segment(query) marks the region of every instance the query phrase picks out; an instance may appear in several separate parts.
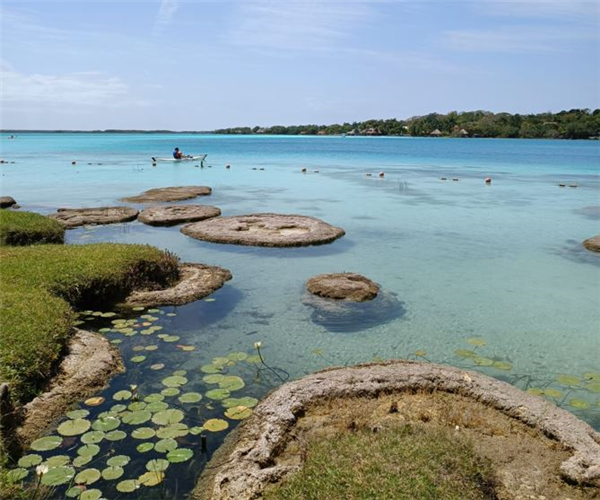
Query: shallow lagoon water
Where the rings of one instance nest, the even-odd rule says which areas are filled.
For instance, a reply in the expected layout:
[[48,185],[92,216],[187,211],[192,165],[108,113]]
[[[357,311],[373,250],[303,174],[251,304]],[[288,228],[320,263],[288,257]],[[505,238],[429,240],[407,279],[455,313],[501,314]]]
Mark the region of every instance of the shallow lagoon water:
[[[16,163],[2,166],[2,193],[13,196],[24,209],[48,213],[59,207],[114,205],[121,198],[155,187],[199,184],[213,187],[213,195],[184,203],[206,203],[220,207],[224,215],[264,212],[296,213],[319,217],[346,230],[346,236],[328,245],[293,249],[277,249],[210,244],[181,235],[178,228],[157,228],[135,223],[68,231],[67,243],[115,242],[147,243],[176,252],[182,259],[230,268],[234,279],[207,301],[176,308],[177,316],[166,316],[174,308],[163,308],[158,320],[166,332],[182,337],[178,343],[197,347],[188,352],[164,342],[141,363],[127,362],[128,372],[116,378],[104,395],[108,398],[130,384],[139,384],[140,395],[152,393],[168,371],[186,370],[191,390],[205,393],[200,367],[232,352],[253,353],[253,343],[260,341],[266,362],[296,378],[324,367],[382,359],[423,356],[428,360],[476,369],[523,387],[560,390],[551,398],[600,429],[598,384],[582,375],[600,373],[600,256],[581,249],[582,240],[600,233],[600,222],[587,207],[600,205],[600,143],[592,141],[540,141],[388,138],[188,136],[130,134],[22,134],[15,140],[2,140],[2,158]],[[403,313],[392,319],[367,317],[350,331],[334,331],[311,321],[312,309],[302,303],[305,281],[318,273],[354,271],[373,279],[402,302]],[[226,431],[210,434],[208,453],[199,453],[198,437],[186,437],[195,451],[194,460],[168,468],[165,489],[183,496]],[[254,384],[256,366],[243,362],[231,369],[240,370],[247,385],[238,394],[260,396],[281,381],[266,369]],[[187,163],[150,165],[150,156],[167,156],[174,145],[189,153],[209,153],[206,169]],[[138,354],[132,348],[156,338],[139,335],[123,338],[121,345],[126,361]],[[219,404],[207,409],[203,398],[199,420],[224,413]],[[107,498],[117,497],[109,481],[97,483]],[[143,456],[127,473],[135,477],[150,457]],[[159,376],[147,367],[158,361],[168,365]],[[561,375],[579,376],[580,382],[567,379],[556,380]],[[557,183],[578,184],[578,188],[559,188]],[[489,175],[493,180],[489,187],[482,180]]]

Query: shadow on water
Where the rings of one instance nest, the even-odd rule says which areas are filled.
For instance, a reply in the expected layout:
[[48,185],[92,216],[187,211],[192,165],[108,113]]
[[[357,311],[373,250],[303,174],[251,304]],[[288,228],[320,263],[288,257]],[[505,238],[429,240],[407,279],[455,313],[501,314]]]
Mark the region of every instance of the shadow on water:
[[587,219],[597,221],[595,220],[600,220],[600,205],[591,205],[593,206],[588,206],[573,210],[573,214],[574,213],[583,217]]
[[557,255],[576,263],[585,264],[590,264],[596,266],[600,266],[600,254],[588,250],[581,244],[583,243],[572,239],[566,240],[565,245],[553,252]]
[[311,317],[312,322],[325,328],[330,332],[349,333],[356,332],[387,323],[404,316],[406,312],[403,302],[399,301],[394,292],[382,291],[373,301],[359,302],[343,301],[318,297],[307,292],[303,297],[302,302],[312,310]]

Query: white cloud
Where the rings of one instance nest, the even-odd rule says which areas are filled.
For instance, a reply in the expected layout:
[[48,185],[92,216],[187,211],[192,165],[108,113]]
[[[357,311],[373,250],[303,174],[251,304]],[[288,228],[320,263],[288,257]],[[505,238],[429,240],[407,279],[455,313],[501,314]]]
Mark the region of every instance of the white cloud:
[[570,50],[575,44],[588,40],[598,40],[598,35],[594,32],[583,30],[577,31],[564,29],[560,30],[553,27],[534,27],[530,25],[514,26],[501,27],[494,29],[468,29],[447,31],[443,33],[443,41],[447,48],[461,51],[484,52],[517,53],[552,52]]
[[310,50],[325,51],[340,43],[355,29],[359,28],[361,23],[367,22],[373,15],[373,11],[364,3],[354,2],[338,2],[334,1],[322,2],[311,0],[289,2],[257,1],[240,3],[236,25],[229,35],[230,42],[236,45],[251,48],[273,50]]
[[94,107],[116,106],[128,93],[128,87],[118,78],[91,72],[60,75],[30,74],[23,74],[16,71],[8,64],[3,62],[0,72],[2,86],[0,97],[3,106],[26,106],[33,105],[43,107],[49,107],[71,105],[75,106]]
[[172,21],[174,15],[178,9],[178,0],[161,0],[158,13],[155,22],[153,32],[154,36],[160,34]]

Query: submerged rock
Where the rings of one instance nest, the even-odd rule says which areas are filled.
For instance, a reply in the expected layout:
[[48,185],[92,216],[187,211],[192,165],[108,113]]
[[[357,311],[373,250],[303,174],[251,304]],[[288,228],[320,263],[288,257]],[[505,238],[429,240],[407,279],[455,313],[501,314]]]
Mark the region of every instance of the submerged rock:
[[166,206],[158,206],[145,209],[139,215],[138,220],[146,224],[156,226],[168,226],[175,225],[187,222],[192,222],[199,221],[215,217],[221,215],[221,210],[217,207],[206,205],[168,205]]
[[128,297],[123,305],[128,306],[148,306],[171,305],[181,305],[195,301],[204,298],[223,286],[225,282],[230,280],[232,276],[229,270],[214,266],[209,266],[202,264],[186,264],[181,264],[180,271],[180,280],[176,285],[170,288],[162,290],[146,291],[135,291]]
[[600,235],[596,236],[588,239],[583,242],[583,246],[588,250],[594,252],[600,252]]
[[372,300],[376,297],[379,291],[379,286],[364,276],[354,273],[332,273],[330,274],[322,274],[309,279],[306,284],[307,290],[311,293],[321,297],[340,300],[346,300],[356,302],[360,302]]
[[1,196],[0,199],[0,208],[8,208],[16,204],[16,202],[13,197],[7,196]]
[[170,187],[150,189],[136,196],[121,199],[121,201],[134,203],[167,202],[180,201],[194,198],[200,196],[210,195],[212,191],[211,187],[203,186],[184,186],[182,187]]
[[138,210],[128,207],[118,206],[120,207],[109,207],[87,208],[75,209],[59,208],[57,213],[48,216],[62,223],[68,229],[85,225],[100,225],[133,221],[138,217]]
[[231,244],[274,247],[295,247],[329,243],[346,234],[343,229],[331,225],[317,218],[298,215],[285,215],[270,213],[262,213],[248,215],[220,217],[205,221],[185,225],[181,230],[184,234],[197,239],[217,243],[227,243]]
[[360,302],[349,300],[343,300],[320,297],[307,292],[302,297],[303,304],[312,308],[311,320],[316,324],[322,326],[331,332],[355,332],[386,323],[403,316],[406,312],[403,302],[399,301],[393,292],[383,291],[378,293],[377,297],[371,300]]

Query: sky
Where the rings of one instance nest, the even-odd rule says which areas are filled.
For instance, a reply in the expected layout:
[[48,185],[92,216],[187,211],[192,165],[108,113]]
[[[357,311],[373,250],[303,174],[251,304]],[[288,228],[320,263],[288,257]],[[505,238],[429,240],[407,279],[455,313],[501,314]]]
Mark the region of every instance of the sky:
[[139,129],[212,130],[220,127],[342,123],[377,118],[405,118],[429,113],[483,109],[495,112],[528,113],[600,107],[600,2],[596,0],[462,0],[365,1],[351,0],[256,1],[154,0],[63,0],[2,0],[0,7],[0,127],[7,129]]

